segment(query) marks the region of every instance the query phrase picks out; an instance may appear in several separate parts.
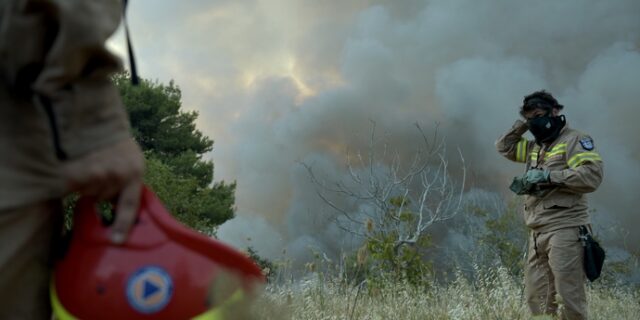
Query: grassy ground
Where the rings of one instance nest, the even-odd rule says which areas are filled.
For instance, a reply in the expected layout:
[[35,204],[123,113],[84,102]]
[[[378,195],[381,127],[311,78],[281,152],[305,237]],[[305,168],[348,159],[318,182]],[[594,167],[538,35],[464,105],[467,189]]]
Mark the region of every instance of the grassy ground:
[[[400,284],[390,284],[375,290],[335,284],[330,281],[310,280],[288,284],[268,287],[261,300],[256,305],[256,318],[261,319],[413,319],[531,319],[523,300],[521,283],[512,279],[501,269],[478,277],[474,284],[460,277],[451,284],[419,289]],[[629,287],[596,285],[588,288],[589,309],[590,319],[640,319],[640,291]]]

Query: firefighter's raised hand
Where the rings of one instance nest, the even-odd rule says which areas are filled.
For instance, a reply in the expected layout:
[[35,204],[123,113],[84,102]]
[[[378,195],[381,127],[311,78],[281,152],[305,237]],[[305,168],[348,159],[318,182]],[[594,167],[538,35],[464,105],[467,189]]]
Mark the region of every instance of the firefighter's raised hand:
[[517,119],[514,124],[513,127],[514,128],[516,133],[520,135],[524,134],[525,132],[529,130],[528,123],[520,119]]
[[144,158],[140,148],[134,140],[127,139],[107,147],[97,150],[82,157],[68,161],[64,166],[64,175],[68,191],[77,192],[84,196],[92,196],[100,200],[110,200],[115,199],[116,209],[111,238],[113,243],[120,244],[126,240],[128,232],[135,220],[139,204],[142,185],[142,178],[144,170]]

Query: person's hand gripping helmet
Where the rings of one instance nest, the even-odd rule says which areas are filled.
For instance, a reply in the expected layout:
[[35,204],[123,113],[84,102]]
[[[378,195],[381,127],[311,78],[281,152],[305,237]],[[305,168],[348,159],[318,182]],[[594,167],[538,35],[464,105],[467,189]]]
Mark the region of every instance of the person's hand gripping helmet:
[[235,316],[224,316],[225,308],[243,299],[256,285],[265,282],[261,270],[245,255],[213,239],[204,236],[181,225],[170,215],[151,191],[144,188],[137,220],[125,243],[119,246],[111,244],[109,226],[104,224],[96,210],[96,203],[87,197],[78,202],[76,209],[73,234],[68,248],[61,260],[56,263],[50,291],[53,309],[58,320],[87,319],[93,320],[108,319],[212,319],[231,319]]

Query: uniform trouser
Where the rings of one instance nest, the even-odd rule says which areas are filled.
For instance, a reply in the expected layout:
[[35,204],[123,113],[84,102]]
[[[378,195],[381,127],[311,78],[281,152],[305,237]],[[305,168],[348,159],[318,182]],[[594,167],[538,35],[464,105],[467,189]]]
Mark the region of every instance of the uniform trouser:
[[51,313],[48,290],[54,249],[60,234],[62,217],[59,201],[49,201],[41,203],[8,210],[0,210],[0,319],[51,319]]
[[587,305],[585,289],[585,277],[583,263],[584,250],[580,241],[578,227],[572,227],[544,233],[531,232],[531,237],[529,243],[527,263],[525,269],[525,282],[527,303],[533,315],[548,314],[556,314],[558,307],[558,301],[556,301],[556,293],[560,296],[564,307],[561,311],[560,319],[587,319]]

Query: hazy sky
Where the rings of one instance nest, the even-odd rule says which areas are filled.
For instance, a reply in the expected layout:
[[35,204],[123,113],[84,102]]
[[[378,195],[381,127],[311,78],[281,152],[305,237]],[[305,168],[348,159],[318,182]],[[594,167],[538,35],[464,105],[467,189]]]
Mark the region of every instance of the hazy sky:
[[[492,142],[514,122],[523,96],[542,87],[552,92],[564,105],[569,125],[592,135],[606,163],[605,184],[591,198],[596,211],[594,217],[608,227],[640,223],[635,203],[640,187],[640,162],[638,91],[640,76],[640,0],[601,1],[595,0],[540,1],[408,0],[403,1],[327,0],[272,0],[186,1],[132,0],[128,17],[141,76],[165,82],[174,79],[183,91],[183,108],[200,111],[198,128],[215,140],[213,153],[216,180],[238,181],[237,199],[238,217],[221,228],[219,236],[240,246],[252,245],[265,255],[275,257],[284,249],[302,256],[309,246],[332,252],[345,245],[339,232],[321,217],[321,204],[298,161],[308,162],[335,179],[343,175],[344,150],[364,147],[373,120],[401,154],[409,152],[419,138],[411,125],[419,121],[429,132],[439,120],[450,145],[461,148],[471,167],[474,185],[508,197],[507,184],[523,168],[499,157]],[[119,34],[109,44],[122,54],[124,39]],[[616,240],[640,244],[639,234]]]

